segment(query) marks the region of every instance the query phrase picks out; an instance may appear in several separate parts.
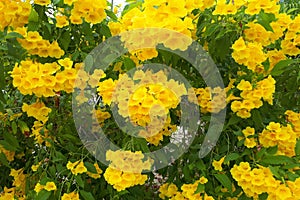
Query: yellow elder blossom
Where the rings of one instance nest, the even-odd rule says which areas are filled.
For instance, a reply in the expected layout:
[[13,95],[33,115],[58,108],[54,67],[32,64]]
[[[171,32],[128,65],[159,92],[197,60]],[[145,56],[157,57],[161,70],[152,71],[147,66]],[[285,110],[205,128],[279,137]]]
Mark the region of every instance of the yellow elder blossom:
[[34,0],[34,3],[39,5],[46,6],[51,3],[51,0]]
[[72,191],[74,192],[68,193],[64,193],[62,197],[61,196],[61,200],[79,200],[80,199],[79,196],[78,192]]
[[224,161],[225,157],[226,156],[222,157],[219,161],[215,160],[212,162],[212,164],[215,170],[220,171],[222,171],[223,170],[222,165]]
[[67,19],[67,16],[56,16],[56,27],[61,28],[62,28],[69,25],[69,23]]
[[23,27],[24,25],[28,23],[28,18],[30,14],[31,10],[31,5],[29,1],[13,0],[15,1],[9,0],[2,0],[0,3],[0,30],[3,31],[5,27],[12,26],[10,27],[16,28]]
[[71,170],[72,174],[76,175],[79,174],[83,174],[81,173],[87,172],[87,168],[84,166],[84,162],[79,160],[80,161],[77,161],[73,163],[70,161],[68,161],[67,166],[66,165],[67,169]]
[[98,173],[93,173],[88,171],[86,172],[88,176],[92,177],[92,178],[96,179],[100,178],[103,171],[101,169],[96,162],[95,164],[94,162],[94,166],[97,172]]

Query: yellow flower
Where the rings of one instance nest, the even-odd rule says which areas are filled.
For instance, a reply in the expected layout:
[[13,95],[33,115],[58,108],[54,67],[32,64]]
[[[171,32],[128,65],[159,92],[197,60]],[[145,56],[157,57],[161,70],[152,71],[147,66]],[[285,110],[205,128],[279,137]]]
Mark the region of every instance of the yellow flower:
[[69,23],[66,16],[56,16],[56,27],[61,28],[69,25]]
[[74,191],[70,193],[64,193],[61,199],[62,200],[79,200],[79,194],[76,192]]
[[45,190],[49,191],[53,191],[54,189],[54,191],[58,189],[57,188],[54,182],[47,182],[45,186],[44,187]]
[[215,170],[220,171],[222,171],[223,170],[222,165],[224,161],[225,157],[226,156],[222,157],[219,161],[214,160],[212,164]]
[[38,193],[42,190],[44,189],[44,185],[42,185],[39,183],[38,182],[35,186],[34,190],[37,194]]
[[34,0],[34,3],[40,5],[45,6],[51,3],[51,0]]

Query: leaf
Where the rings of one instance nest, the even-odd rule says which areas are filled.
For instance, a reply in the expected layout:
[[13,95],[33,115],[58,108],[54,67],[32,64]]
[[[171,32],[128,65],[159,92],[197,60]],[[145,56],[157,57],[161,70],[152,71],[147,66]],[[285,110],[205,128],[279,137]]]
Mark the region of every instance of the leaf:
[[84,188],[84,183],[80,175],[79,175],[75,177],[76,183],[82,188]]
[[1,152],[0,155],[0,164],[2,164],[7,167],[9,167],[9,163],[4,153]]
[[17,125],[15,121],[13,121],[11,125],[12,125],[12,130],[13,134],[16,134],[17,132]]
[[232,184],[230,180],[226,174],[214,174],[215,178],[225,187],[231,192],[232,190]]
[[112,36],[110,30],[108,26],[104,24],[101,24],[101,33],[107,38],[111,37]]
[[186,165],[183,167],[183,171],[184,177],[186,180],[190,180],[191,178],[189,167]]
[[82,199],[89,200],[95,200],[95,199],[91,193],[89,192],[83,191],[85,190],[81,190],[79,191],[80,195],[84,198]]
[[227,124],[225,125],[224,129],[226,129],[231,125],[237,124],[237,123],[241,121],[241,118],[235,115],[232,115],[229,120]]
[[2,140],[1,139],[0,144],[2,144],[4,148],[11,151],[16,151],[19,147],[19,145],[18,140],[10,133],[6,132],[3,134],[4,140]]
[[107,15],[108,16],[114,21],[118,21],[118,18],[115,14],[115,13],[110,10],[106,9],[105,11]]
[[237,160],[240,156],[238,153],[231,153],[227,155],[226,156],[224,160],[224,163],[226,163],[233,160]]
[[300,154],[300,139],[298,139],[296,144],[295,147],[295,152],[298,157]]
[[263,157],[262,161],[260,161],[266,164],[272,164],[276,165],[285,164],[290,164],[294,163],[294,160],[291,158],[286,156],[280,155],[276,155],[278,156],[267,156]]
[[86,72],[90,72],[91,68],[92,69],[94,62],[93,56],[89,55],[87,55],[84,61],[84,68]]
[[263,121],[262,117],[260,113],[261,112],[257,110],[253,110],[252,113],[252,119],[254,123],[254,126],[256,130],[259,129],[263,128],[264,124],[263,126]]
[[39,192],[36,198],[36,200],[46,200],[50,197],[51,193],[52,192],[45,190],[43,190]]
[[268,166],[270,169],[272,173],[276,178],[280,179],[281,177],[279,174],[279,166],[270,166],[272,165]]
[[273,76],[278,76],[282,74],[286,69],[289,65],[296,63],[297,63],[297,60],[293,59],[286,59],[288,60],[284,60],[280,61],[275,65],[270,74]]
[[205,185],[204,185],[200,183],[199,183],[197,187],[197,190],[193,193],[196,194],[202,192],[205,190]]
[[71,41],[70,31],[69,33],[69,31],[65,31],[59,39],[59,43],[60,45],[63,49],[64,50],[66,51],[68,48]]
[[130,58],[126,57],[124,59],[124,66],[127,71],[131,70],[131,69],[135,68],[135,64]]
[[5,39],[16,38],[25,38],[19,33],[15,32],[12,32],[8,33],[5,37]]
[[39,20],[39,15],[38,14],[32,6],[31,12],[28,18],[28,21],[31,22],[38,22]]
[[267,151],[268,154],[272,155],[276,154],[278,150],[278,146],[276,144],[276,146],[268,148]]
[[84,162],[84,164],[88,171],[92,173],[98,173],[94,165],[88,162]]
[[258,14],[258,18],[257,20],[258,24],[262,25],[267,31],[272,31],[273,33],[273,30],[271,26],[270,27],[270,23],[276,20],[275,15],[270,13],[264,13],[264,11],[261,11],[259,15]]

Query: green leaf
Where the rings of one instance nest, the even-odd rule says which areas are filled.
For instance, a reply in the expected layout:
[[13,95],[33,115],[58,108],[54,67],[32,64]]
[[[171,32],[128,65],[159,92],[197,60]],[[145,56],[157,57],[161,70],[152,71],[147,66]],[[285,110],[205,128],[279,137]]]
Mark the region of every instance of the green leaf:
[[39,20],[39,15],[38,14],[32,6],[31,12],[28,19],[29,22],[38,22]]
[[276,178],[280,179],[281,177],[279,173],[279,166],[270,166],[272,165],[268,166],[270,169],[272,173]]
[[84,182],[81,177],[80,175],[79,175],[75,177],[76,183],[82,188],[84,188]]
[[65,31],[59,39],[59,41],[58,39],[60,45],[63,49],[64,50],[66,51],[68,48],[71,41],[70,31],[69,33],[69,31]]
[[225,187],[231,192],[232,190],[232,184],[230,180],[226,174],[214,174],[215,178]]
[[258,24],[262,25],[267,31],[272,31],[273,33],[273,30],[271,26],[270,27],[270,23],[276,20],[275,15],[270,13],[266,13],[263,11],[262,10],[258,16],[258,19],[257,20]]
[[295,152],[298,157],[300,154],[300,139],[298,139],[295,147]]
[[191,178],[191,176],[189,168],[186,164],[183,168],[183,171],[184,177],[186,180],[190,180]]
[[43,190],[39,192],[36,198],[36,200],[46,200],[50,197],[51,193],[52,192],[45,190]]
[[95,200],[95,199],[91,193],[89,192],[83,191],[85,190],[81,190],[79,191],[80,195],[84,198],[82,199],[89,200]]
[[272,164],[276,165],[285,164],[290,164],[294,163],[294,160],[291,158],[286,156],[280,155],[276,155],[278,156],[267,156],[263,157],[262,161],[260,161],[266,164]]
[[1,152],[0,155],[0,163],[5,166],[8,167],[9,167],[9,163],[4,153]]
[[202,171],[203,169],[203,171],[206,170],[206,167],[203,161],[201,160],[199,160],[195,165],[197,169],[198,169]]
[[272,70],[270,74],[273,76],[278,76],[282,74],[287,68],[288,66],[292,64],[297,63],[297,60],[293,59],[286,59],[288,60],[283,60],[277,63]]
[[84,164],[88,171],[92,173],[98,173],[95,167],[92,163],[88,162],[84,162]]
[[259,129],[263,128],[264,127],[263,122],[263,120],[259,110],[253,110],[252,113],[252,119],[254,123],[254,126],[256,130]]
[[5,37],[5,39],[16,38],[25,38],[19,33],[15,32],[12,32],[8,33]]
[[241,118],[235,115],[232,115],[229,120],[227,124],[225,125],[224,129],[226,129],[231,125],[237,124],[237,123],[241,121]]
[[89,55],[87,55],[84,61],[84,67],[85,71],[90,72],[90,71],[92,68],[94,63],[93,56]]
[[101,33],[107,38],[111,37],[112,36],[110,30],[108,26],[104,24],[101,24]]
[[238,153],[231,153],[227,155],[226,156],[224,160],[224,163],[226,163],[233,160],[237,160],[240,156]]
[[200,183],[199,183],[197,187],[197,190],[193,193],[196,194],[202,192],[205,190],[205,185],[204,185]]
[[11,133],[5,132],[3,135],[4,138],[5,139],[0,141],[0,144],[3,145],[4,148],[11,151],[15,151],[19,148],[19,144],[18,141]]
[[124,59],[124,66],[125,70],[129,71],[130,70],[134,68],[135,68],[135,64],[130,58],[126,57]]
[[13,121],[11,125],[12,125],[12,130],[13,134],[16,134],[17,132],[17,125],[15,121]]
[[106,9],[105,11],[107,15],[108,16],[114,21],[118,21],[118,18],[115,14],[115,13],[110,10]]
[[278,150],[278,146],[276,144],[276,146],[268,148],[267,151],[268,154],[272,155],[276,154]]

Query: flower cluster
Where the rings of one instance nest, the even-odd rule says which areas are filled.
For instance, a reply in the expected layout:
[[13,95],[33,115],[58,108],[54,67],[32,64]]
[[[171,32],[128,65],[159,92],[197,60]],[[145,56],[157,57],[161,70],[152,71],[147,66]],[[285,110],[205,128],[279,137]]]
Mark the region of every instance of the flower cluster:
[[106,156],[106,160],[112,161],[109,166],[104,173],[104,177],[107,182],[112,185],[118,191],[124,190],[135,185],[143,185],[147,179],[147,175],[141,174],[143,170],[150,170],[152,164],[152,160],[150,159],[143,161],[144,155],[141,151],[135,152],[118,150],[114,152],[112,151],[107,151]]
[[83,24],[83,18],[86,22],[95,24],[100,23],[106,18],[106,14],[105,10],[107,6],[107,2],[104,0],[92,1],[94,0],[65,0],[64,3],[70,6],[73,6],[73,9],[71,11],[70,21],[74,24]]
[[181,186],[181,190],[183,191],[180,192],[175,184],[171,183],[166,183],[161,186],[160,187],[159,192],[160,192],[159,196],[161,199],[165,199],[167,198],[171,200],[175,200],[182,199],[187,200],[202,199],[207,200],[211,200],[215,199],[211,196],[208,196],[204,191],[200,191],[196,193],[199,184],[200,184],[204,186],[208,181],[205,177],[201,177],[200,179],[191,184],[184,184]]
[[16,170],[12,168],[10,174],[8,175],[13,177],[13,181],[12,185],[13,187],[9,189],[5,189],[7,190],[3,192],[5,193],[0,194],[0,197],[8,197],[13,196],[13,200],[15,196],[19,198],[17,199],[25,199],[25,195],[26,179],[26,175],[22,172],[24,172],[24,169],[23,168]]
[[34,189],[36,193],[38,193],[42,190],[50,191],[54,191],[58,189],[57,188],[54,182],[48,182],[44,185],[43,185],[39,183],[36,184]]
[[290,124],[288,124],[285,126],[281,125],[280,123],[270,122],[268,126],[259,135],[259,140],[261,145],[265,147],[269,147],[276,146],[278,147],[277,155],[285,155],[291,157],[295,156],[295,147],[297,140],[300,136],[299,131],[298,134],[295,132]]
[[291,21],[288,25],[288,30],[285,36],[284,40],[281,41],[281,47],[284,53],[291,56],[295,56],[299,54],[300,54],[300,47],[299,49],[300,41],[299,31],[300,27],[300,15],[297,15],[294,20]]
[[[36,62],[29,60],[25,61],[21,61],[21,63],[16,65],[10,75],[13,77],[13,83],[14,87],[17,87],[20,92],[25,95],[31,94],[30,95],[34,94],[38,97],[50,97],[55,96],[55,92],[58,92],[63,90],[69,93],[74,91],[74,82],[76,78],[77,68],[72,68],[73,62],[68,58],[66,58],[57,62],[43,64],[42,63]],[[63,66],[64,70],[61,70]]]
[[61,200],[79,200],[80,199],[79,196],[78,192],[72,191],[74,192],[68,193],[64,193],[62,197],[61,196]]
[[46,107],[44,103],[38,101],[30,105],[23,103],[22,110],[24,112],[26,112],[29,117],[33,117],[39,121],[40,121],[44,123],[48,121],[48,115],[51,111],[51,108]]
[[39,32],[35,31],[31,31],[27,32],[25,27],[22,29],[17,29],[16,31],[20,33],[24,38],[25,39],[18,39],[18,41],[21,45],[21,46],[27,50],[29,54],[41,56],[39,57],[49,57],[58,58],[62,57],[65,53],[60,47],[57,41],[55,41],[51,43],[47,40],[43,39]]
[[77,175],[77,174],[81,174],[87,172],[87,168],[85,166],[83,161],[79,160],[80,161],[77,161],[73,163],[70,161],[68,161],[67,165],[67,169],[71,170],[72,174]]
[[28,1],[14,0],[15,1],[9,0],[2,0],[0,3],[0,30],[4,30],[5,27],[10,26],[15,28],[22,27],[26,24],[28,23],[28,18],[30,14],[31,8],[30,2]]
[[49,130],[44,126],[45,124],[39,121],[35,121],[34,124],[31,129],[32,131],[31,135],[29,136],[34,137],[35,141],[39,144],[42,144],[44,142],[47,147],[51,146],[51,143],[50,143],[44,139],[48,138],[52,138],[49,135]]
[[257,82],[255,87],[253,87],[251,83],[249,81],[241,80],[237,87],[241,92],[240,95],[242,99],[241,101],[237,100],[233,101],[231,104],[231,110],[236,113],[238,117],[244,118],[248,118],[252,115],[250,113],[252,109],[261,107],[263,104],[262,99],[272,105],[273,103],[273,95],[275,91],[275,80],[269,75],[268,77],[262,80]]
[[0,154],[3,153],[6,157],[6,159],[10,162],[14,160],[15,152],[14,151],[10,151],[6,149],[1,145],[0,146]]
[[263,47],[262,44],[255,42],[245,42],[243,38],[241,37],[237,40],[236,40],[232,46],[233,50],[232,56],[237,63],[243,65],[244,65],[249,69],[255,72],[255,71],[259,70],[262,66],[262,62],[264,62],[267,58],[267,57],[263,51]]
[[[179,2],[174,0],[164,1],[156,1],[146,0],[141,9],[137,8],[134,8],[129,11],[120,18],[119,22],[110,22],[109,25],[113,35],[140,28],[145,28],[150,27],[161,28],[158,32],[157,31],[146,30],[133,32],[128,35],[126,34],[121,34],[123,42],[125,40],[125,45],[131,53],[136,55],[142,61],[156,57],[158,53],[155,48],[156,44],[162,43],[167,47],[173,49],[186,49],[191,42],[190,38],[195,27],[193,23],[193,15],[189,15],[192,11],[200,6],[204,9],[213,5],[214,1],[210,0],[192,1],[183,1]],[[167,30],[175,31],[178,33],[173,33]],[[136,36],[132,35],[136,33]]]
[[111,117],[110,113],[105,111],[99,110],[95,110],[95,113],[97,120],[98,123],[103,124],[103,123],[105,120],[110,118]]
[[[226,107],[226,94],[225,90],[221,89],[220,87],[214,88],[207,87],[205,88],[194,88],[194,91],[196,95],[197,99],[201,109],[201,112],[204,113],[210,112],[211,113],[217,113],[219,112]],[[192,100],[193,94],[192,94],[190,95],[189,96],[191,102]]]
[[244,145],[248,148],[252,148],[256,146],[257,146],[257,142],[255,136],[254,138],[255,133],[255,129],[251,127],[246,127],[246,129],[242,130],[243,136],[238,136],[238,140],[244,140]]
[[280,181],[275,179],[271,171],[268,167],[259,166],[259,168],[255,168],[251,169],[249,162],[242,162],[238,165],[235,164],[231,171],[232,177],[237,181],[239,186],[241,186],[243,190],[248,197],[252,197],[255,199],[259,199],[258,196],[263,193],[268,193],[268,200],[275,199],[293,199],[299,195],[300,190],[300,178],[297,178],[294,182],[290,181],[287,181],[287,186]]

